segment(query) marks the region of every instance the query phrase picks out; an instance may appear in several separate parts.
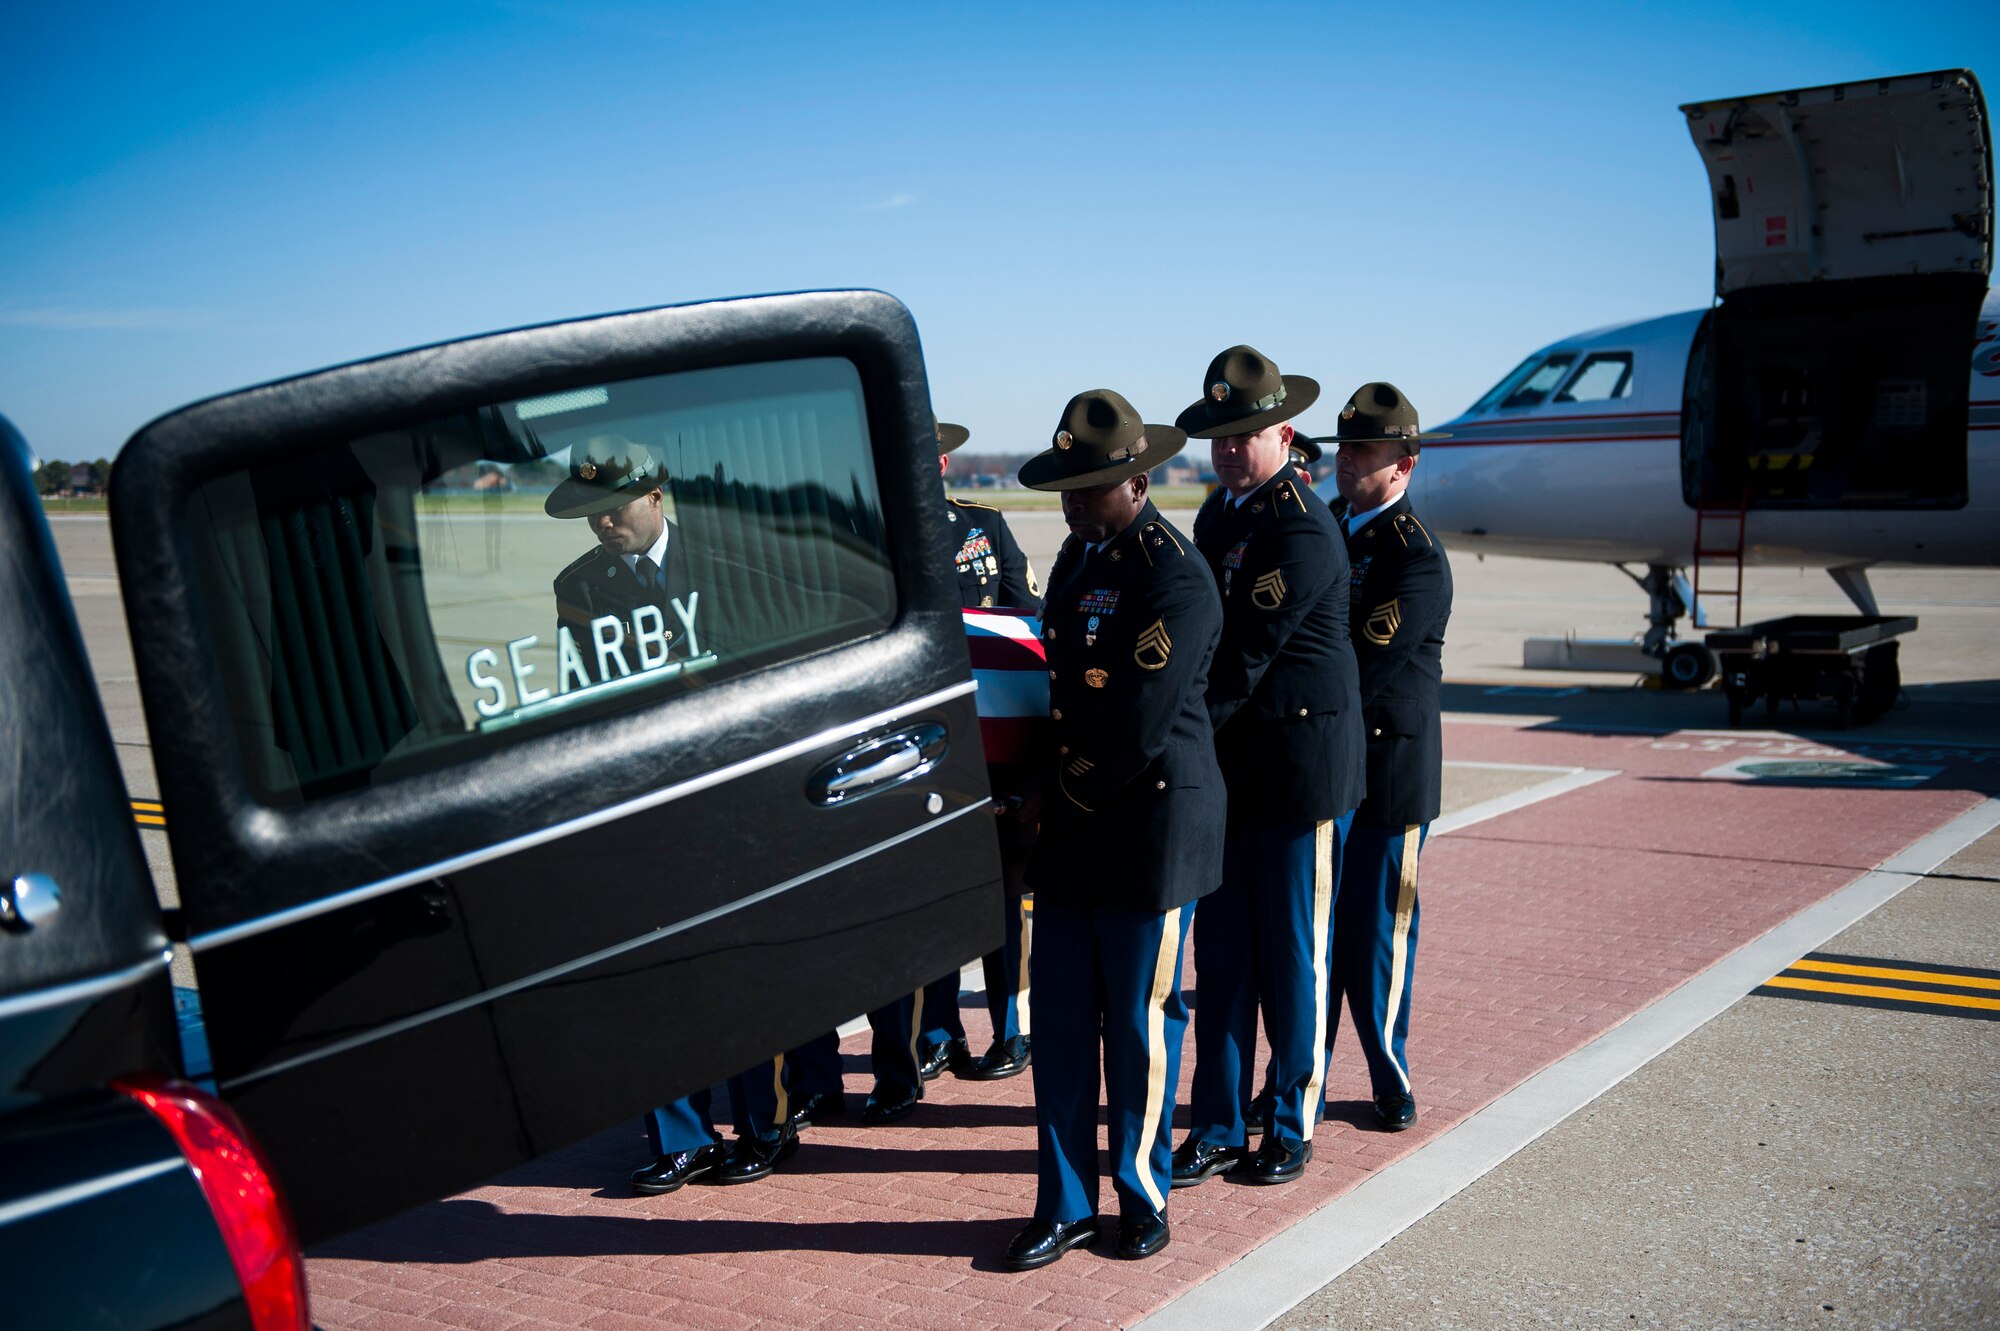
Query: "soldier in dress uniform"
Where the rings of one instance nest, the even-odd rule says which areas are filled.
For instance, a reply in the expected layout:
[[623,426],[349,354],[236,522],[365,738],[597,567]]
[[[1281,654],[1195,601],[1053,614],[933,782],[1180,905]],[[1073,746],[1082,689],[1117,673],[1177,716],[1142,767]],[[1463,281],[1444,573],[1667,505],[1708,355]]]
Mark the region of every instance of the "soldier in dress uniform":
[[1181,451],[1186,438],[1178,428],[1144,424],[1123,396],[1104,389],[1079,394],[1065,407],[1049,448],[1022,466],[1023,484],[1060,493],[1070,532],[1052,572],[1044,608],[1053,744],[1044,775],[1040,832],[1026,875],[1037,896],[1032,982],[1041,1014],[1033,1050],[1039,1182],[1034,1214],[1002,1258],[1010,1269],[1038,1268],[1099,1237],[1097,1120],[1100,1050],[1121,1258],[1146,1258],[1167,1245],[1171,1121],[1187,1010],[1180,995],[1181,957],[1194,904],[1220,882],[1224,804],[1203,691],[1222,620],[1212,577],[1193,547],[1147,500],[1147,471]]
[[[1330,939],[1345,834],[1362,792],[1362,749],[1355,663],[1348,628],[1348,565],[1337,521],[1291,468],[1292,419],[1317,400],[1318,384],[1305,376],[1287,375],[1254,348],[1238,345],[1213,358],[1204,377],[1204,395],[1176,421],[1191,437],[1208,438],[1221,487],[1206,500],[1194,523],[1195,542],[1219,582],[1224,626],[1206,696],[1228,794],[1228,834],[1222,887],[1202,908],[1194,924],[1199,990],[1189,1132],[1173,1159],[1173,1185],[1185,1188],[1238,1165],[1252,1183],[1294,1182],[1309,1160],[1328,1047]],[[1247,1119],[1260,1008],[1271,1048],[1269,1097],[1260,1102],[1264,1144],[1249,1158]]]
[[[976,1060],[970,1053],[958,1007],[959,973],[956,969],[924,988],[919,1057],[921,1077],[928,1082],[948,1068],[957,1076],[977,1080],[1003,1079],[1025,1071],[1031,1059],[1026,953],[1029,949],[1031,898],[1021,878],[1033,839],[1033,827],[1022,819],[1024,796],[1033,776],[1014,765],[989,764],[989,777],[995,800],[1006,900],[1007,925],[1002,947],[982,959],[986,998],[994,1034],[988,1050]],[[1038,614],[1042,601],[1034,570],[999,509],[947,494],[948,550],[965,607],[1016,609]],[[937,424],[941,476],[949,470],[949,454],[969,440],[969,431],[959,424]]]
[[677,526],[665,514],[666,467],[649,448],[618,435],[604,433],[571,447],[569,476],[545,498],[545,512],[560,519],[584,518],[599,544],[566,567],[553,581],[558,615],[559,670],[581,669],[592,684],[687,658],[699,649],[699,599],[692,585]]
[[1359,388],[1340,413],[1336,481],[1350,508],[1344,522],[1352,571],[1351,618],[1366,739],[1367,791],[1348,840],[1335,926],[1336,989],[1329,1015],[1331,1030],[1344,991],[1367,1060],[1377,1121],[1391,1132],[1411,1127],[1418,1113],[1405,1052],[1418,932],[1417,865],[1429,823],[1439,814],[1441,779],[1441,651],[1453,593],[1447,554],[1412,509],[1406,490],[1423,442],[1450,436],[1420,432],[1416,410],[1393,385],[1374,382]]

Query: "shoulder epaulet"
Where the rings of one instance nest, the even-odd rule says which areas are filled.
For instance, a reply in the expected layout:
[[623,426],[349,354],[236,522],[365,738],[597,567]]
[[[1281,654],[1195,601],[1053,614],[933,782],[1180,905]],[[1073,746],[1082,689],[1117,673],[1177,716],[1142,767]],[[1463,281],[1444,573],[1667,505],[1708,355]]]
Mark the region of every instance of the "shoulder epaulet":
[[582,573],[593,560],[608,557],[615,561],[617,556],[608,554],[600,546],[587,551],[562,569],[557,576],[558,580]]
[[1308,512],[1303,496],[1299,492],[1299,487],[1294,481],[1284,481],[1274,490],[1274,496],[1281,510],[1289,511],[1294,506],[1299,513]]
[[1171,528],[1164,522],[1148,522],[1140,535],[1140,548],[1146,553],[1150,563],[1157,563],[1159,559],[1184,556],[1186,551]]
[[999,510],[994,506],[979,503],[951,495],[947,495],[948,502],[962,508],[970,508],[996,512]]
[[1432,548],[1435,544],[1427,531],[1413,513],[1402,513],[1393,518],[1393,527],[1405,547],[1420,543],[1423,548]]

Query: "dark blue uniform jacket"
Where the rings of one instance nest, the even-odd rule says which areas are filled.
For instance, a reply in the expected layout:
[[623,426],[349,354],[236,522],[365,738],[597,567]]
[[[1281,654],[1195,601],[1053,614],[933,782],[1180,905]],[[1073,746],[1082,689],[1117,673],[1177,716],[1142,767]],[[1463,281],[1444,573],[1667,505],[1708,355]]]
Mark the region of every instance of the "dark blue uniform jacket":
[[1049,580],[1043,618],[1050,682],[1053,752],[1045,779],[1040,836],[1026,878],[1041,900],[1075,905],[1165,912],[1219,886],[1226,802],[1203,697],[1207,677],[1222,619],[1212,578],[1194,548],[1148,503],[1132,526],[1086,560],[1087,546],[1073,535],[1063,546]]
[[1351,810],[1363,799],[1363,751],[1355,656],[1348,626],[1349,561],[1340,528],[1324,503],[1285,468],[1234,507],[1220,488],[1209,497],[1195,518],[1195,540],[1221,591],[1225,626],[1206,694],[1234,822],[1265,824],[1333,819]]
[[1359,667],[1362,713],[1367,735],[1367,798],[1356,817],[1378,825],[1404,826],[1429,822],[1439,814],[1441,781],[1441,651],[1452,598],[1451,574],[1445,552],[1421,523],[1405,494],[1348,539],[1354,589],[1351,596],[1354,648]]
[[1029,562],[999,510],[954,496],[947,496],[946,514],[951,535],[949,548],[960,590],[962,607],[1038,610],[1041,592]]

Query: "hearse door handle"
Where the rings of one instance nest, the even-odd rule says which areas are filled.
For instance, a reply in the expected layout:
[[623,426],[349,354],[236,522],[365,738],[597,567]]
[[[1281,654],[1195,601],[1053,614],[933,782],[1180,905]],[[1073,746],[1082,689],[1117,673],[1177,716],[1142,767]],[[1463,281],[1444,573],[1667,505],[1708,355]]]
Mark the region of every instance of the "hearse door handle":
[[816,769],[808,781],[808,796],[823,807],[848,802],[903,784],[932,771],[948,749],[948,735],[944,725],[922,722],[873,738]]

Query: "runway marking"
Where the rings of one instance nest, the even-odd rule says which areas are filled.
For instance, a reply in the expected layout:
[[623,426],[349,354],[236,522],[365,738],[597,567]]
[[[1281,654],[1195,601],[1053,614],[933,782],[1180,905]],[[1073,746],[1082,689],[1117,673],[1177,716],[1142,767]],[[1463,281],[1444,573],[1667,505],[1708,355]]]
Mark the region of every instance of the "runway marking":
[[1828,954],[1814,953],[1787,969],[1794,971],[1812,971],[1861,977],[1911,981],[1918,983],[1945,983],[1964,988],[2000,990],[2000,973],[1967,969],[1907,969],[1895,963],[1856,959],[1835,958]]
[[2000,972],[1966,968],[1920,968],[1898,961],[1811,953],[1751,992],[1757,995],[2000,1021]]
[[1134,1325],[1134,1331],[1211,1331],[1215,1326],[1265,1327],[1540,1136],[1733,1005],[1775,967],[1857,922],[2000,824],[2000,799],[1990,799],[1928,834],[1868,873],[1723,959],[1576,1052],[1543,1070],[1407,1156],[1369,1175],[1366,1180]]

